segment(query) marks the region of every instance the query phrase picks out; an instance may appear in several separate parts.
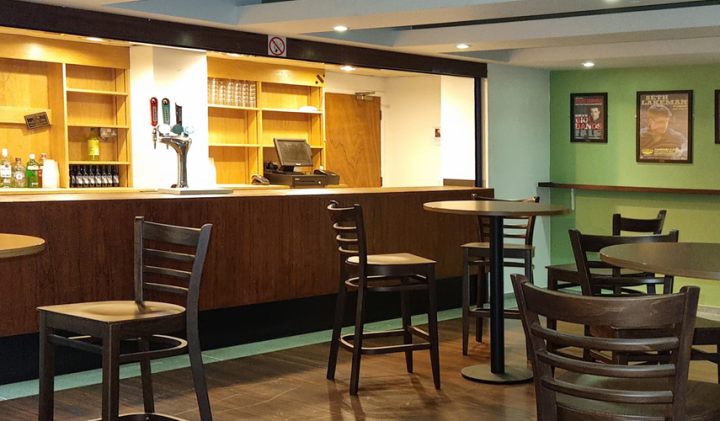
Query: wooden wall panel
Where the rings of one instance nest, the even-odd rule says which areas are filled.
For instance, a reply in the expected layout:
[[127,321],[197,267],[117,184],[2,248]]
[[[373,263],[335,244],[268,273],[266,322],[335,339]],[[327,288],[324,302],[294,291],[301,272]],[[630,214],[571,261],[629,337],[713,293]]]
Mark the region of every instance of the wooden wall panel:
[[223,197],[98,200],[74,200],[66,195],[64,200],[3,202],[4,218],[0,219],[0,231],[40,236],[47,241],[46,250],[39,255],[0,260],[0,337],[37,331],[35,306],[95,300],[132,299],[132,224],[135,215],[144,215],[148,220],[191,226],[209,222],[214,224],[201,295],[201,308],[207,309],[237,306],[335,293],[337,288],[338,258],[325,207],[332,198],[344,204],[359,203],[364,206],[370,252],[407,251],[438,260],[437,275],[439,279],[460,275],[462,270],[460,244],[472,240],[476,218],[427,212],[422,209],[423,202],[469,198],[471,189],[454,188],[446,190],[364,193],[351,189],[332,189],[308,191],[295,190]]

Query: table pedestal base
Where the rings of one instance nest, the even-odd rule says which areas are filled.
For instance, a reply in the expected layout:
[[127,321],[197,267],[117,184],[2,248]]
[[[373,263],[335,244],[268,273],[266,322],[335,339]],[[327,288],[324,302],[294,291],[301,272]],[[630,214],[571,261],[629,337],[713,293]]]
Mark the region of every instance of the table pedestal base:
[[533,377],[532,370],[524,366],[513,366],[505,365],[505,373],[492,373],[488,362],[475,365],[466,367],[461,370],[461,374],[467,379],[479,382],[498,384],[506,384],[521,383],[531,381]]

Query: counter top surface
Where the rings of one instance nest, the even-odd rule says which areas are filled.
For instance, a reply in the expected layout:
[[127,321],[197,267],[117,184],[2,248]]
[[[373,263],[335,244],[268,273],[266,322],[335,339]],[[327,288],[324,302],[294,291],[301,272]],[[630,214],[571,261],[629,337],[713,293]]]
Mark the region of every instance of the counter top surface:
[[390,193],[444,191],[472,190],[476,187],[440,186],[432,186],[428,187],[393,187],[371,188],[319,188],[293,189],[283,188],[279,189],[269,188],[234,188],[231,194],[180,195],[160,193],[153,190],[143,191],[139,189],[129,189],[122,191],[70,192],[55,193],[57,192],[26,194],[14,194],[10,193],[0,194],[0,202],[44,202],[67,201],[95,201],[118,200],[145,200],[215,198],[222,199],[242,197],[293,196],[315,196],[357,194],[379,194]]

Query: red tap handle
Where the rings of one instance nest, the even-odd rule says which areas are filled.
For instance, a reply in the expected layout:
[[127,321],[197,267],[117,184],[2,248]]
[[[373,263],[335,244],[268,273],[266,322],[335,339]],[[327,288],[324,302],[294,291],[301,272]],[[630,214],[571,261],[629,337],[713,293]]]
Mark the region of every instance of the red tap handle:
[[158,100],[156,97],[152,97],[150,100],[151,121],[151,125],[155,128],[158,124]]

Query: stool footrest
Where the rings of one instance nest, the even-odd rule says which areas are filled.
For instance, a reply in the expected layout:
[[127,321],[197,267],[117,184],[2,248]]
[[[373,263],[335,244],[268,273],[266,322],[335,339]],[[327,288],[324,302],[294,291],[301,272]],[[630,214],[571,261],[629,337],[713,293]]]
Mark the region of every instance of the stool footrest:
[[[469,315],[474,317],[478,317],[487,318],[491,317],[491,311],[490,307],[481,306],[481,307],[474,306],[469,309]],[[504,317],[510,319],[520,319],[520,314],[518,309],[513,307],[504,309]]]
[[[167,415],[155,413],[132,413],[130,414],[123,414],[119,415],[118,420],[121,421],[188,421],[181,418],[174,417]],[[92,419],[91,421],[101,421],[103,418]]]
[[[368,346],[362,346],[360,350],[361,354],[370,354],[368,355],[412,351],[430,349],[430,342],[422,342],[420,343],[388,345]],[[372,338],[389,337],[401,337],[406,333],[402,330],[387,330],[389,331],[367,332],[362,335],[363,340]],[[353,341],[354,334],[341,335],[339,342],[342,347],[351,351],[355,348]],[[413,326],[408,326],[408,331],[413,334],[427,341],[430,337],[427,333]]]

